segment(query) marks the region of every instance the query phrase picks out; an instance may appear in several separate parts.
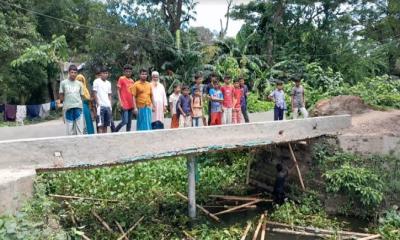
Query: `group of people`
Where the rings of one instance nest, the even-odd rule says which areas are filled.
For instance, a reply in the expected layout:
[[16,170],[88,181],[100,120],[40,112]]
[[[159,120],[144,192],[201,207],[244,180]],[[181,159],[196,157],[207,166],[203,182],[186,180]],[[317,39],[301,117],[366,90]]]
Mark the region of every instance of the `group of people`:
[[[95,118],[97,133],[106,133],[109,127],[112,132],[117,132],[126,125],[126,131],[131,131],[132,114],[136,115],[137,122],[136,127],[138,131],[164,128],[164,116],[169,111],[171,115],[171,128],[193,127],[213,125],[247,123],[249,119],[247,108],[247,99],[249,91],[244,78],[234,79],[233,84],[229,75],[224,76],[222,85],[216,74],[211,74],[209,84],[203,84],[203,75],[197,74],[194,78],[194,83],[192,87],[178,84],[173,87],[173,92],[168,98],[164,87],[159,78],[159,74],[156,70],[151,73],[151,82],[148,81],[148,72],[145,68],[139,71],[139,80],[135,81],[132,78],[132,65],[124,65],[123,74],[117,81],[117,92],[118,100],[121,110],[121,122],[115,127],[112,115],[112,86],[109,80],[109,73],[107,68],[100,68],[92,85],[92,92],[88,89],[86,79],[82,74],[78,74],[78,70],[75,65],[71,65],[68,70],[68,79],[61,82],[59,91],[68,135],[93,134],[95,130],[92,119]],[[283,120],[283,113],[286,109],[285,98],[282,83],[277,83],[276,89],[269,95],[269,99],[275,102],[274,120]],[[304,91],[298,78],[292,92],[292,108],[296,113],[300,110],[305,118],[308,114],[305,108]]]

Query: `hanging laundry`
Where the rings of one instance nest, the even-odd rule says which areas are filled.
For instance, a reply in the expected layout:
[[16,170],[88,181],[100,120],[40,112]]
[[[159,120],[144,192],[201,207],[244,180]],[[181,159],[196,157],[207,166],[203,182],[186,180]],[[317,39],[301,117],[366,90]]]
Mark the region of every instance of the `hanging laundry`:
[[36,118],[38,118],[40,113],[41,105],[27,105],[27,115],[30,120]]
[[24,121],[27,115],[27,110],[26,105],[17,105],[16,118],[16,122],[22,125],[24,125]]
[[51,101],[50,106],[50,110],[56,110],[56,101]]
[[4,120],[7,121],[15,121],[16,119],[16,117],[17,105],[15,105],[5,104],[4,116]]
[[51,103],[44,103],[46,104],[42,104],[40,110],[39,115],[41,118],[45,118],[49,116],[50,111],[51,107]]
[[0,104],[0,113],[3,113],[4,111],[4,109],[5,105],[4,104]]

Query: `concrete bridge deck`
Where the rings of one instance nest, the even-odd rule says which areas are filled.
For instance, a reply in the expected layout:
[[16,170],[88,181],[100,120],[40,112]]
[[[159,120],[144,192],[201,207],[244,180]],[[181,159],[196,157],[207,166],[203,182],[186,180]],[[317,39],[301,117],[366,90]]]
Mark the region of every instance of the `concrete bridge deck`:
[[[250,148],[259,147],[271,144],[298,141],[330,134],[337,134],[340,130],[350,127],[352,118],[348,115],[343,115],[284,121],[251,123],[247,124],[215,126],[196,128],[170,129],[153,131],[74,136],[0,141],[0,175],[8,177],[0,177],[0,213],[15,212],[22,200],[31,195],[32,188],[35,171],[46,171],[108,166],[122,164],[128,164],[183,155],[190,156],[206,152],[219,151],[242,148]],[[194,180],[194,176],[189,177],[189,183]],[[194,169],[189,169],[189,173],[194,173]],[[194,166],[192,157],[191,164],[188,165]]]

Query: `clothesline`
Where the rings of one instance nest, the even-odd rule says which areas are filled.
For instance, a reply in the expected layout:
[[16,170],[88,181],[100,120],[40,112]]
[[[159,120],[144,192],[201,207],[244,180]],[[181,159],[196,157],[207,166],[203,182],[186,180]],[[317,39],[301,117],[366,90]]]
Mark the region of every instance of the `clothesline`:
[[31,120],[36,118],[40,118],[43,119],[49,116],[50,111],[52,110],[56,110],[56,103],[55,101],[51,101],[43,104],[25,105],[2,104],[0,104],[0,113],[4,112],[3,117],[4,115],[4,121],[9,121],[13,122],[15,121],[21,123],[27,118]]

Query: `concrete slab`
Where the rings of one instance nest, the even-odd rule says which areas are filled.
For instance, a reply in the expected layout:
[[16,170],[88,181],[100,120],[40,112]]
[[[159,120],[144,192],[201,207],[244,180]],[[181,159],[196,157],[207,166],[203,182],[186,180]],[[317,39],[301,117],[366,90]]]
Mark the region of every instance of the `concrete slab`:
[[328,134],[334,134],[342,129],[350,127],[352,118],[348,115],[344,115],[272,122],[265,122],[245,124],[216,126],[196,128],[172,129],[153,131],[76,136],[4,141],[0,141],[0,149],[8,149],[0,154],[0,168],[34,168],[40,170],[57,170],[73,168],[96,167],[109,165],[133,163],[146,160],[150,160],[181,155],[188,155],[206,152],[248,147],[254,147],[277,143],[295,141],[312,138]]
[[0,214],[15,214],[18,209],[20,209],[24,202],[32,196],[33,192],[33,186],[36,173],[34,169],[0,169]]

